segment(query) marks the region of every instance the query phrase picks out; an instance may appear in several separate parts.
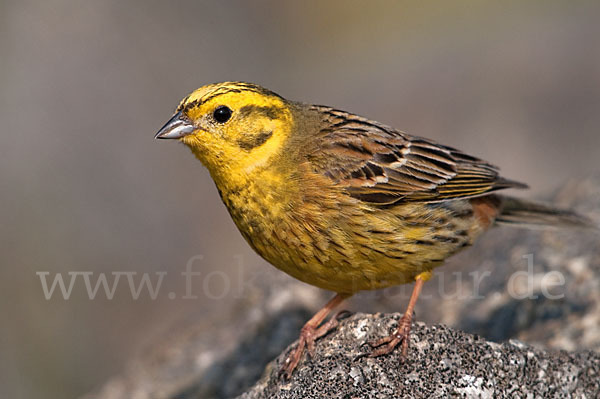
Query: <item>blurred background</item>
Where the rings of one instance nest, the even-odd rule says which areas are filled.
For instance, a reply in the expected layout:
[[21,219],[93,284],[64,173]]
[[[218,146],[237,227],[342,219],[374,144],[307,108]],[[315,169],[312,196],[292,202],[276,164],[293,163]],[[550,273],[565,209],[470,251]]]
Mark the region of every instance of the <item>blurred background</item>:
[[[235,317],[257,311],[250,298],[260,294],[265,279],[285,286],[291,280],[255,255],[235,229],[207,173],[182,145],[152,139],[184,95],[203,84],[227,80],[243,80],[258,83],[290,99],[329,105],[364,115],[413,134],[427,136],[501,165],[504,175],[531,184],[530,196],[543,196],[574,176],[598,173],[600,150],[600,2],[590,1],[421,2],[389,1],[253,1],[125,1],[5,0],[0,1],[0,221],[0,397],[15,398],[72,398],[92,390],[125,368],[128,360],[167,332],[190,323],[202,326],[197,334],[210,335],[215,326],[232,324]],[[48,284],[61,272],[68,286],[70,272],[92,272],[92,286],[100,273],[129,272],[148,273],[154,285],[161,274],[165,276],[155,300],[143,292],[136,301],[122,279],[110,301],[102,291],[90,300],[80,274],[68,300],[57,292],[49,299],[45,298],[39,272],[48,272]],[[183,299],[187,288],[181,275],[190,259],[200,274],[193,290],[196,299]],[[303,285],[303,296],[323,301],[329,294]],[[353,307],[372,312],[380,310],[353,303]],[[407,298],[395,301],[401,311]]]

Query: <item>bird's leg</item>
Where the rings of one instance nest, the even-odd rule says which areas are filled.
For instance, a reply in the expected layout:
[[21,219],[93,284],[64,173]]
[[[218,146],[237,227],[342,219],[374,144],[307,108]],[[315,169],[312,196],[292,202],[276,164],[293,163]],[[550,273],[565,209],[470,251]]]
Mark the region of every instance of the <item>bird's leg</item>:
[[390,335],[374,342],[369,343],[370,347],[377,348],[367,355],[370,357],[376,357],[390,353],[394,350],[397,345],[401,343],[402,347],[402,356],[406,358],[408,351],[410,330],[412,325],[413,311],[416,303],[425,281],[430,278],[431,274],[428,271],[426,275],[422,273],[415,278],[416,282],[411,295],[406,311],[400,320],[396,331]]
[[298,345],[286,359],[279,374],[284,374],[285,378],[289,379],[300,360],[305,348],[311,357],[314,353],[314,348],[315,340],[325,335],[337,326],[338,322],[338,316],[344,311],[336,313],[328,322],[322,324],[331,311],[351,295],[338,293],[321,309],[309,320],[305,323],[301,330]]

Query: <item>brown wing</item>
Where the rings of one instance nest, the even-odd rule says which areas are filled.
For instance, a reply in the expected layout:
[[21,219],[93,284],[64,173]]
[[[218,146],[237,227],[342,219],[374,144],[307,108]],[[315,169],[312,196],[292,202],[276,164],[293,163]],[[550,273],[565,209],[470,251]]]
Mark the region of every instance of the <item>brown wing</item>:
[[364,118],[325,107],[314,107],[325,116],[326,122],[309,154],[309,158],[315,169],[346,188],[350,195],[363,201],[375,204],[384,205],[413,201],[434,202],[463,198],[477,197],[496,190],[512,187],[519,188],[527,188],[525,184],[508,180],[499,176],[497,167],[453,148],[441,145],[427,139],[408,135]]

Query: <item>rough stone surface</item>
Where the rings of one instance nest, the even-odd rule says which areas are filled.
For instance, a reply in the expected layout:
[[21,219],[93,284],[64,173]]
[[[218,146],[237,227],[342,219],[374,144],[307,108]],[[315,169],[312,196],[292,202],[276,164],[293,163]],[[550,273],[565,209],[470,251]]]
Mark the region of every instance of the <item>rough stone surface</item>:
[[384,315],[357,314],[344,321],[338,329],[319,342],[314,358],[302,362],[290,380],[285,381],[278,377],[278,371],[287,354],[284,353],[267,366],[265,376],[251,389],[238,398],[243,399],[274,398],[396,398],[400,397],[421,398],[439,398],[456,397],[479,398],[514,397],[523,398],[600,398],[600,354],[590,351],[575,353],[539,350],[518,341],[500,344],[487,341],[478,336],[457,331],[441,325],[427,326],[422,323],[415,323],[411,338],[409,356],[403,361],[398,350],[387,356],[375,358],[355,358],[369,348],[364,342],[384,336],[397,325],[400,314]]

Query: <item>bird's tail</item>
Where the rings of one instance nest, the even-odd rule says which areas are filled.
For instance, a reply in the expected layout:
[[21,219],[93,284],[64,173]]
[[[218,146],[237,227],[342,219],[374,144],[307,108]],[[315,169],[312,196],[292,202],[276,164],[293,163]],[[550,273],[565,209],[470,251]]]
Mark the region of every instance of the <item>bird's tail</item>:
[[495,219],[496,223],[504,225],[510,225],[518,227],[536,228],[555,227],[569,227],[599,230],[600,226],[590,219],[575,212],[570,210],[557,208],[550,205],[520,199],[511,197],[501,197],[502,199],[500,214]]

